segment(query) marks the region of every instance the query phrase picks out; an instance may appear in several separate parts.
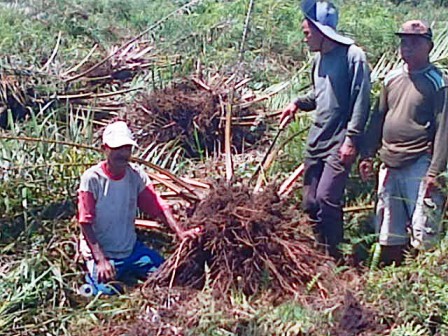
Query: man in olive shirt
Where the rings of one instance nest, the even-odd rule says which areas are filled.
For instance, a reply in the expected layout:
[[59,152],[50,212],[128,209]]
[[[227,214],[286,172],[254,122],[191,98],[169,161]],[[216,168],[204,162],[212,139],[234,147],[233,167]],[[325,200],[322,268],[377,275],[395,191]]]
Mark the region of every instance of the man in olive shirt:
[[438,224],[443,206],[443,198],[438,187],[437,176],[446,170],[448,151],[447,78],[429,60],[429,54],[433,46],[431,30],[426,23],[419,20],[405,22],[397,34],[400,38],[400,54],[406,65],[390,72],[385,78],[377,109],[374,113],[366,134],[364,159],[360,164],[361,177],[366,180],[372,172],[372,158],[378,149],[382,163],[379,174],[377,217],[377,227],[379,234],[379,241],[382,246],[382,259],[387,264],[401,262],[404,249],[408,243],[408,228],[411,235],[411,245],[416,248],[422,248],[432,246],[439,232]]
[[341,256],[337,246],[343,239],[343,214],[342,210],[344,191],[351,165],[355,159],[368,116],[370,89],[369,71],[364,52],[354,44],[353,40],[337,33],[338,14],[334,5],[326,1],[304,1],[301,6],[305,16],[302,26],[306,41],[311,51],[316,52],[312,67],[312,89],[307,95],[297,98],[284,109],[281,120],[281,128],[298,110],[307,111],[315,110],[314,122],[309,132],[305,157],[305,166],[303,196],[303,206],[310,222],[314,225],[318,241],[324,244],[329,254],[337,258]]

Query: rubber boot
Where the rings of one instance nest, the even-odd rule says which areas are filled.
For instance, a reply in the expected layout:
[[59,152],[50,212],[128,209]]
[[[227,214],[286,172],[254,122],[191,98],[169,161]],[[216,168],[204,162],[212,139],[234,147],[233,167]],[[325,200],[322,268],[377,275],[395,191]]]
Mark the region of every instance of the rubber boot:
[[395,266],[399,266],[402,264],[404,257],[404,253],[406,246],[407,245],[399,245],[391,246],[381,245],[380,264],[381,265],[385,266],[389,266],[393,264],[395,264]]

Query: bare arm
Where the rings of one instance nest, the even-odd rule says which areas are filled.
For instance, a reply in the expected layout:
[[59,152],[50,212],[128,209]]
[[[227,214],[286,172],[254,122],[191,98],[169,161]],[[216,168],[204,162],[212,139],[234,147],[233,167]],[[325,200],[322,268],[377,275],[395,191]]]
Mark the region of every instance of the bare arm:
[[138,205],[140,209],[152,217],[159,220],[164,224],[173,230],[173,231],[180,240],[182,240],[187,237],[192,237],[196,235],[201,231],[196,228],[189,230],[184,230],[180,225],[175,219],[172,214],[169,208],[163,201],[160,197],[158,197],[151,185],[147,185],[145,189],[139,194],[138,199]]
[[362,180],[366,181],[374,176],[373,168],[373,163],[372,159],[381,145],[382,141],[382,133],[385,117],[388,109],[387,100],[387,92],[385,87],[383,86],[381,90],[380,96],[375,106],[362,141],[360,146],[361,158],[359,165],[359,170]]
[[[287,124],[293,117],[295,113],[299,110],[307,112],[312,111],[316,109],[316,103],[314,87],[313,80],[312,81],[312,86],[310,90],[304,95],[298,97],[284,108],[280,120],[280,129],[284,128]],[[313,79],[315,69],[316,59],[314,57],[312,64],[312,69],[311,74]]]
[[114,268],[106,257],[96,237],[92,226],[95,218],[95,200],[92,193],[88,192],[80,192],[78,195],[78,208],[79,222],[83,236],[85,238],[98,269],[98,282],[106,282],[115,279],[115,270]]
[[199,230],[195,228],[196,229],[188,230],[184,230],[174,218],[169,210],[165,210],[165,211],[161,213],[159,217],[160,221],[172,229],[180,240],[182,240],[188,237],[194,237]]
[[381,147],[383,130],[383,126],[386,114],[388,110],[387,97],[387,90],[384,85],[381,90],[379,98],[374,108],[369,122],[365,132],[361,147],[361,158],[370,158],[374,157],[379,148]]

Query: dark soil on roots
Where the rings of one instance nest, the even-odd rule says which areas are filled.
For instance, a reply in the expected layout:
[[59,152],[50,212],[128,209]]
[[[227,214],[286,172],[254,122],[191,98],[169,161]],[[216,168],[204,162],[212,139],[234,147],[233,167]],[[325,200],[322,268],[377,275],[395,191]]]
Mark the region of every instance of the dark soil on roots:
[[[179,141],[184,150],[187,157],[197,157],[213,152],[222,152],[224,148],[224,140],[225,116],[224,106],[227,95],[221,95],[217,92],[205,90],[187,79],[182,82],[163,89],[154,91],[148,94],[141,94],[134,104],[127,110],[127,118],[135,128],[134,132],[140,147],[147,147],[151,144],[162,144],[172,141]],[[261,138],[264,131],[264,124],[256,127],[234,125],[232,127],[232,144],[235,151],[240,152],[245,148],[252,145]],[[242,116],[256,113],[249,107],[241,110],[235,107],[233,111],[233,116]]]
[[216,185],[206,199],[198,204],[187,221],[189,227],[200,227],[204,229],[199,237],[180,245],[174,254],[170,257],[156,274],[149,279],[148,285],[177,286],[185,286],[201,289],[206,281],[221,293],[226,293],[232,289],[241,290],[249,296],[266,289],[282,294],[295,294],[315,290],[322,296],[328,295],[324,279],[333,279],[331,259],[314,247],[314,240],[295,217],[297,215],[284,201],[280,200],[273,186],[260,193],[254,194],[247,186],[240,184],[230,185],[224,182]]
[[[248,185],[239,183],[216,182],[208,196],[187,212],[187,226],[204,228],[197,238],[181,242],[159,270],[152,274],[134,300],[139,300],[142,309],[128,320],[118,321],[96,329],[94,334],[121,335],[188,335],[206,320],[212,303],[214,312],[220,316],[216,323],[238,335],[245,335],[244,326],[260,323],[257,316],[240,312],[231,298],[242,292],[260,313],[290,301],[297,301],[309,310],[322,315],[322,321],[306,334],[315,336],[330,335],[346,336],[353,335],[376,336],[383,335],[384,326],[378,323],[375,313],[362,305],[350,291],[356,293],[360,290],[362,282],[356,272],[350,269],[336,271],[337,265],[316,246],[310,234],[311,229],[298,219],[298,212],[278,197],[274,186],[270,186],[261,193],[254,194]],[[282,334],[282,326],[280,322],[279,327],[273,326],[267,334]],[[326,322],[331,311],[333,324]]]
[[385,335],[386,330],[386,326],[379,323],[375,316],[375,312],[362,306],[360,302],[355,297],[351,291],[347,291],[344,298],[344,305],[342,310],[340,313],[339,322],[336,328],[334,328],[331,334],[337,336],[376,336]]

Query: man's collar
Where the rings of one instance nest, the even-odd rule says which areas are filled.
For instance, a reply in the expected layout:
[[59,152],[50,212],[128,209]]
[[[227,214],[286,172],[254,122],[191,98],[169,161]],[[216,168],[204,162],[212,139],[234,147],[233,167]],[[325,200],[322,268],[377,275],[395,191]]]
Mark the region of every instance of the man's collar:
[[122,174],[116,175],[115,175],[109,170],[107,165],[107,161],[103,161],[101,164],[101,168],[105,175],[109,178],[116,181],[123,179],[126,173],[126,169]]

